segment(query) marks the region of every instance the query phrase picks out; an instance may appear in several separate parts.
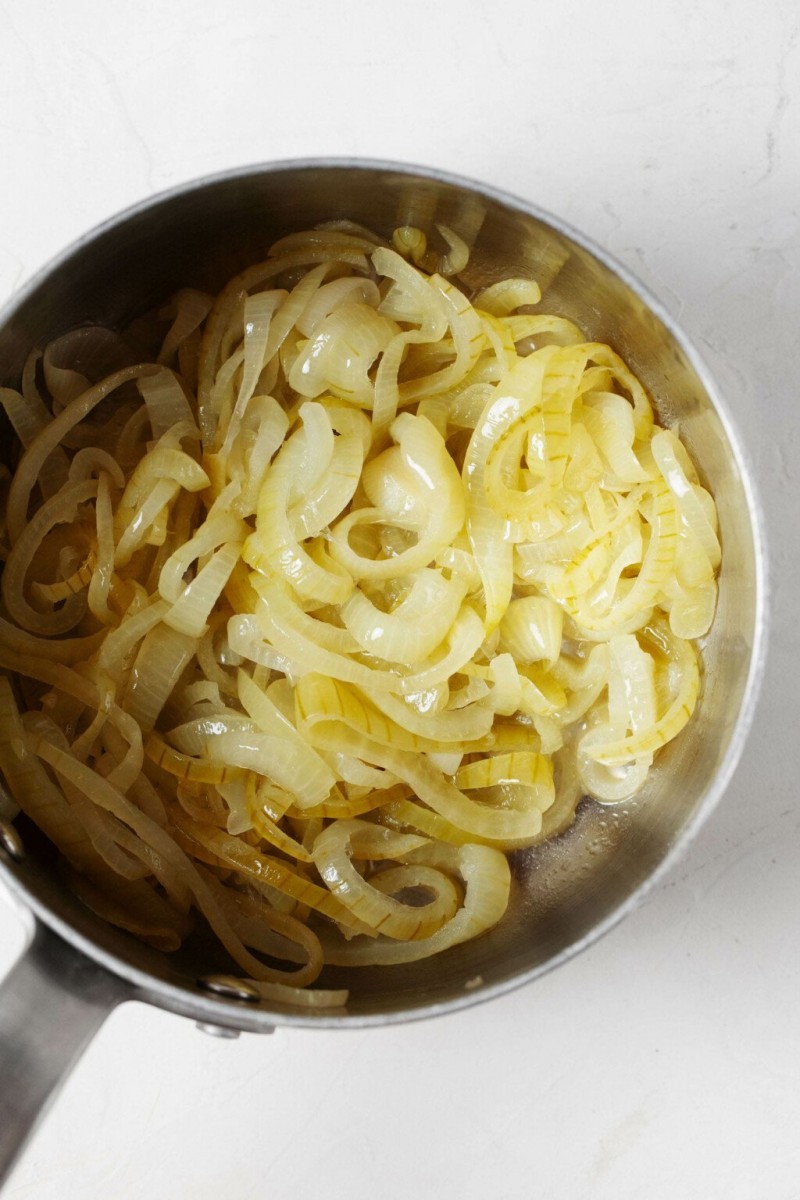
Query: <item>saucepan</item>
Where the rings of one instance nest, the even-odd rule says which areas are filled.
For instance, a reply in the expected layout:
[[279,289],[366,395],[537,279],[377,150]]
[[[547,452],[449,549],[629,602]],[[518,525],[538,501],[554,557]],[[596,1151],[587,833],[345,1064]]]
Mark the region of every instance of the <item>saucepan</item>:
[[30,349],[88,320],[113,327],[148,309],[180,287],[217,288],[245,265],[258,259],[277,236],[342,216],[389,235],[396,224],[448,225],[472,247],[462,285],[472,289],[509,276],[531,276],[541,283],[547,310],[571,317],[591,339],[611,343],[648,386],[662,424],[676,423],[718,506],[724,550],[717,617],[705,644],[703,696],[690,725],[662,753],[642,795],[609,818],[609,810],[585,799],[571,828],[558,839],[513,856],[513,896],[507,916],[493,931],[430,960],[400,966],[330,971],[322,980],[351,989],[347,1010],[327,1013],[269,1004],[231,976],[232,964],[200,940],[175,955],[159,952],[93,916],[62,883],[49,843],[23,818],[0,826],[0,874],[26,922],[28,945],[0,993],[0,1178],[4,1177],[38,1117],[102,1021],[121,1001],[138,1000],[193,1019],[205,1030],[234,1037],[239,1031],[269,1033],[276,1025],[363,1028],[453,1012],[531,982],[591,944],[632,908],[679,856],[730,780],[752,718],[764,650],[765,566],[754,488],[725,405],[700,358],[676,323],[629,271],[569,226],[531,204],[443,172],[382,162],[320,159],[255,166],[199,180],[131,208],[79,241],[16,295],[0,318],[0,382],[15,382]]

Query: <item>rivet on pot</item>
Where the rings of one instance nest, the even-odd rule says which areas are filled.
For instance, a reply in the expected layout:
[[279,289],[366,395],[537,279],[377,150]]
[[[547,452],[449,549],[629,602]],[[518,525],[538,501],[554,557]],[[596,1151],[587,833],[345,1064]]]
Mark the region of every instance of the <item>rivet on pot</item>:
[[196,1024],[197,1029],[206,1034],[222,1039],[237,1039],[241,1034],[238,1030],[221,1026],[211,1023],[197,1021]]
[[254,985],[234,976],[221,974],[201,977],[198,981],[198,986],[205,991],[225,999],[231,999],[251,1003],[259,1003],[261,998],[259,991]]
[[24,845],[17,829],[9,822],[0,817],[0,851],[11,860],[19,862],[25,857]]

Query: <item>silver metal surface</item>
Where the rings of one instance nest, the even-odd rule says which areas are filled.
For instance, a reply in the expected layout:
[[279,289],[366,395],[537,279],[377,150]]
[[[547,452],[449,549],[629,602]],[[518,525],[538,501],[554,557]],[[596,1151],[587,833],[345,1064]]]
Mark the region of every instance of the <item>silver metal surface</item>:
[[198,986],[205,991],[214,995],[227,999],[237,1000],[249,1003],[259,1003],[261,998],[259,991],[255,986],[244,980],[231,975],[210,975],[198,979]]
[[32,941],[3,984],[0,1021],[0,1186],[5,1179],[19,1152],[89,1041],[112,1009],[128,993],[125,985],[42,926],[38,926]]
[[21,862],[25,855],[24,845],[20,833],[12,823],[0,817],[0,852],[15,862]]
[[220,1039],[231,1040],[237,1039],[240,1035],[240,1031],[233,1028],[198,1021],[195,1026],[200,1032]]
[[[280,1024],[338,1027],[378,1025],[453,1012],[533,980],[591,944],[627,913],[668,869],[722,795],[736,764],[752,719],[765,648],[765,558],[753,486],[725,405],[699,356],[662,306],[627,270],[560,220],[494,189],[439,172],[381,162],[318,160],[246,168],[182,187],[123,213],[75,245],[26,287],[0,317],[0,383],[16,378],[29,349],[86,320],[115,324],[151,306],[179,286],[219,287],[233,272],[262,256],[275,237],[331,217],[347,217],[387,234],[398,224],[416,223],[432,233],[437,222],[453,227],[473,248],[461,285],[470,290],[507,275],[532,276],[542,284],[544,308],[572,317],[592,339],[607,341],[627,359],[649,389],[662,422],[677,422],[704,481],[718,501],[724,555],[717,620],[704,648],[705,682],[699,710],[683,734],[663,752],[642,796],[608,821],[609,811],[584,803],[574,827],[561,839],[513,857],[514,886],[510,911],[495,931],[428,962],[363,971],[327,970],[322,982],[352,991],[347,1011],[329,1015],[198,992],[197,977],[230,971],[231,965],[210,940],[165,956],[94,918],[71,896],[32,845],[23,863],[0,863],[0,875],[45,925],[116,984],[105,998],[109,1005],[129,994],[211,1025],[258,1031]],[[19,983],[26,971],[27,1004],[52,1004],[52,978],[37,1001],[36,972],[22,964],[7,985],[2,1005],[19,1007]],[[85,1032],[79,1020],[74,1027],[53,1025],[55,1063],[67,1063]],[[24,1089],[25,1071],[15,1076]]]

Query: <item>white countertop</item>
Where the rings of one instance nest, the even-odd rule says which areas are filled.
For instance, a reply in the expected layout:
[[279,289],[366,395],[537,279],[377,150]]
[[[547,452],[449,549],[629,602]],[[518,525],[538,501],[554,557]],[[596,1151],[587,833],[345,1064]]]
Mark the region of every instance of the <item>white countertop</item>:
[[[200,1035],[190,1022],[135,1004],[116,1011],[81,1061],[7,1187],[8,1200],[200,1200],[276,1198],[566,1200],[799,1200],[800,1182],[800,817],[797,804],[800,556],[797,533],[800,469],[800,17],[792,0],[639,3],[350,2],[241,0],[145,0],[126,6],[85,0],[2,0],[0,10],[0,297],[4,297],[65,244],[123,206],[186,179],[240,163],[313,154],[365,155],[438,165],[503,187],[560,214],[612,251],[655,291],[698,343],[722,386],[756,468],[768,521],[773,571],[772,652],[755,727],[731,788],[685,858],[640,909],[586,954],[526,990],[447,1019],[366,1033],[286,1032],[223,1043]],[[23,940],[18,917],[0,903],[0,971],[9,967]]]

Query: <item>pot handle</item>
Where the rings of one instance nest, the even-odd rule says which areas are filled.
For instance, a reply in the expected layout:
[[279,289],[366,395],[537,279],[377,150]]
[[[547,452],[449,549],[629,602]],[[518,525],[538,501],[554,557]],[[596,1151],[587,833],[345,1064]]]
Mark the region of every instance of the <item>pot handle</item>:
[[0,985],[0,1188],[39,1120],[97,1030],[116,1005],[128,997],[127,986],[64,941],[43,924],[36,922],[32,938],[26,951]]

